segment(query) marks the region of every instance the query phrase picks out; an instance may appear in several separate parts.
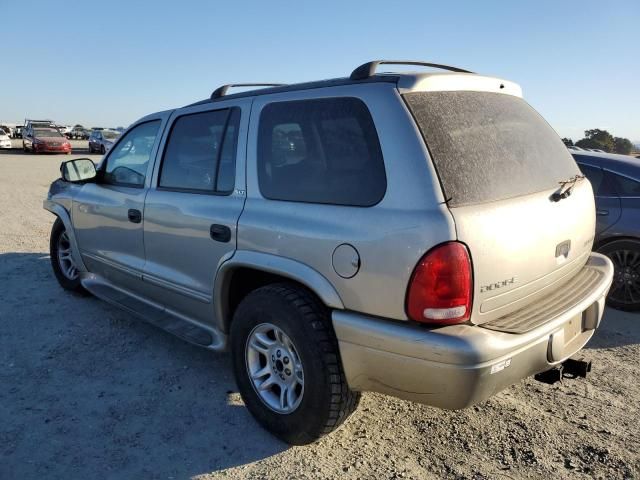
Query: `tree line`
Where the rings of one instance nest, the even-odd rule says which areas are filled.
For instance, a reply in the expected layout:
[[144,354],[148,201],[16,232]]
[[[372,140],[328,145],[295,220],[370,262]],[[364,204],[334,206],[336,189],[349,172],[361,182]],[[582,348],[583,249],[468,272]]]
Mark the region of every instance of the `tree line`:
[[575,146],[587,149],[599,149],[606,152],[622,154],[626,155],[630,154],[633,149],[633,144],[629,139],[625,138],[612,136],[608,131],[599,129],[585,130],[585,137],[574,143],[571,138],[563,138],[562,141],[568,146]]

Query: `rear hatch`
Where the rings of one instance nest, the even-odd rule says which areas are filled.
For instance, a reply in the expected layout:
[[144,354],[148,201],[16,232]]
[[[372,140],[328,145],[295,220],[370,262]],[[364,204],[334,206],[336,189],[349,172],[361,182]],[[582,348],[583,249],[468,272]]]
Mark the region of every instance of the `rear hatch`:
[[[467,245],[473,263],[474,292],[471,322],[480,324],[502,317],[556,290],[573,277],[585,264],[592,246],[595,227],[595,209],[591,187],[587,180],[579,179],[563,187],[559,184],[580,175],[580,171],[566,148],[557,135],[541,116],[520,97],[503,93],[470,91],[431,91],[407,93],[403,96],[426,142],[456,226],[458,240]],[[562,192],[574,185],[570,194],[559,200],[552,197],[555,192]]]

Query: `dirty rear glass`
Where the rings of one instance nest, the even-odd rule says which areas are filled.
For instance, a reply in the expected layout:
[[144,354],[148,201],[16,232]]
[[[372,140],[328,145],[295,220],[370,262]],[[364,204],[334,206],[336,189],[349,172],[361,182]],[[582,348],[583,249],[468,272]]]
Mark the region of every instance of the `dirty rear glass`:
[[405,94],[404,98],[415,119],[429,149],[449,205],[454,207],[500,200],[550,189],[580,172],[572,157],[556,133],[537,112],[522,99],[509,95],[485,92],[453,91],[419,92]]

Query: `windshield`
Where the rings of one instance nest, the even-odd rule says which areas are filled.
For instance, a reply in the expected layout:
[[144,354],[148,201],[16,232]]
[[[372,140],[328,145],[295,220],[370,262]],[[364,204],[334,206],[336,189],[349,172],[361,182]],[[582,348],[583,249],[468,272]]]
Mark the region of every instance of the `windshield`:
[[457,91],[442,91],[438,92],[420,92],[405,94],[404,98],[418,125],[430,152],[446,197],[451,207],[482,203],[529,194],[557,187],[559,182],[581,174],[571,155],[556,133],[537,112],[522,99],[510,95],[485,92]]
[[104,130],[106,131],[102,131],[102,134],[105,139],[111,140],[115,139],[120,135],[119,132],[112,131],[108,131]]
[[58,130],[52,129],[34,129],[34,136],[43,137],[62,137],[62,135]]

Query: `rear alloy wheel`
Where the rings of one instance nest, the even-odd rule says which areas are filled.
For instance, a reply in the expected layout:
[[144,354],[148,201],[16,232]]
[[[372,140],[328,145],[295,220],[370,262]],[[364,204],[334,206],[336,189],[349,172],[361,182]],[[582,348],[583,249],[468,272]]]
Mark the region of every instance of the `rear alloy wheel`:
[[294,284],[280,283],[265,286],[251,292],[240,303],[233,316],[230,339],[234,372],[239,391],[249,411],[263,427],[287,443],[299,445],[311,443],[339,427],[357,407],[360,394],[349,389],[341,363],[338,343],[331,323],[329,310],[310,292]]
[[68,233],[65,228],[64,224],[58,217],[52,228],[50,240],[50,257],[53,270],[57,280],[62,287],[66,290],[73,291],[79,293],[86,293],[86,290],[82,287],[78,268],[73,257],[73,246]]
[[304,370],[295,346],[286,334],[278,327],[269,323],[264,323],[255,327],[250,334],[245,351],[247,370],[255,390],[265,404],[275,412],[287,414],[293,412],[299,405],[304,395]]
[[610,306],[617,309],[631,311],[640,310],[640,241],[636,240],[627,239],[623,240],[616,240],[606,244],[597,251],[608,256],[614,264],[614,280],[608,295],[607,301]]

